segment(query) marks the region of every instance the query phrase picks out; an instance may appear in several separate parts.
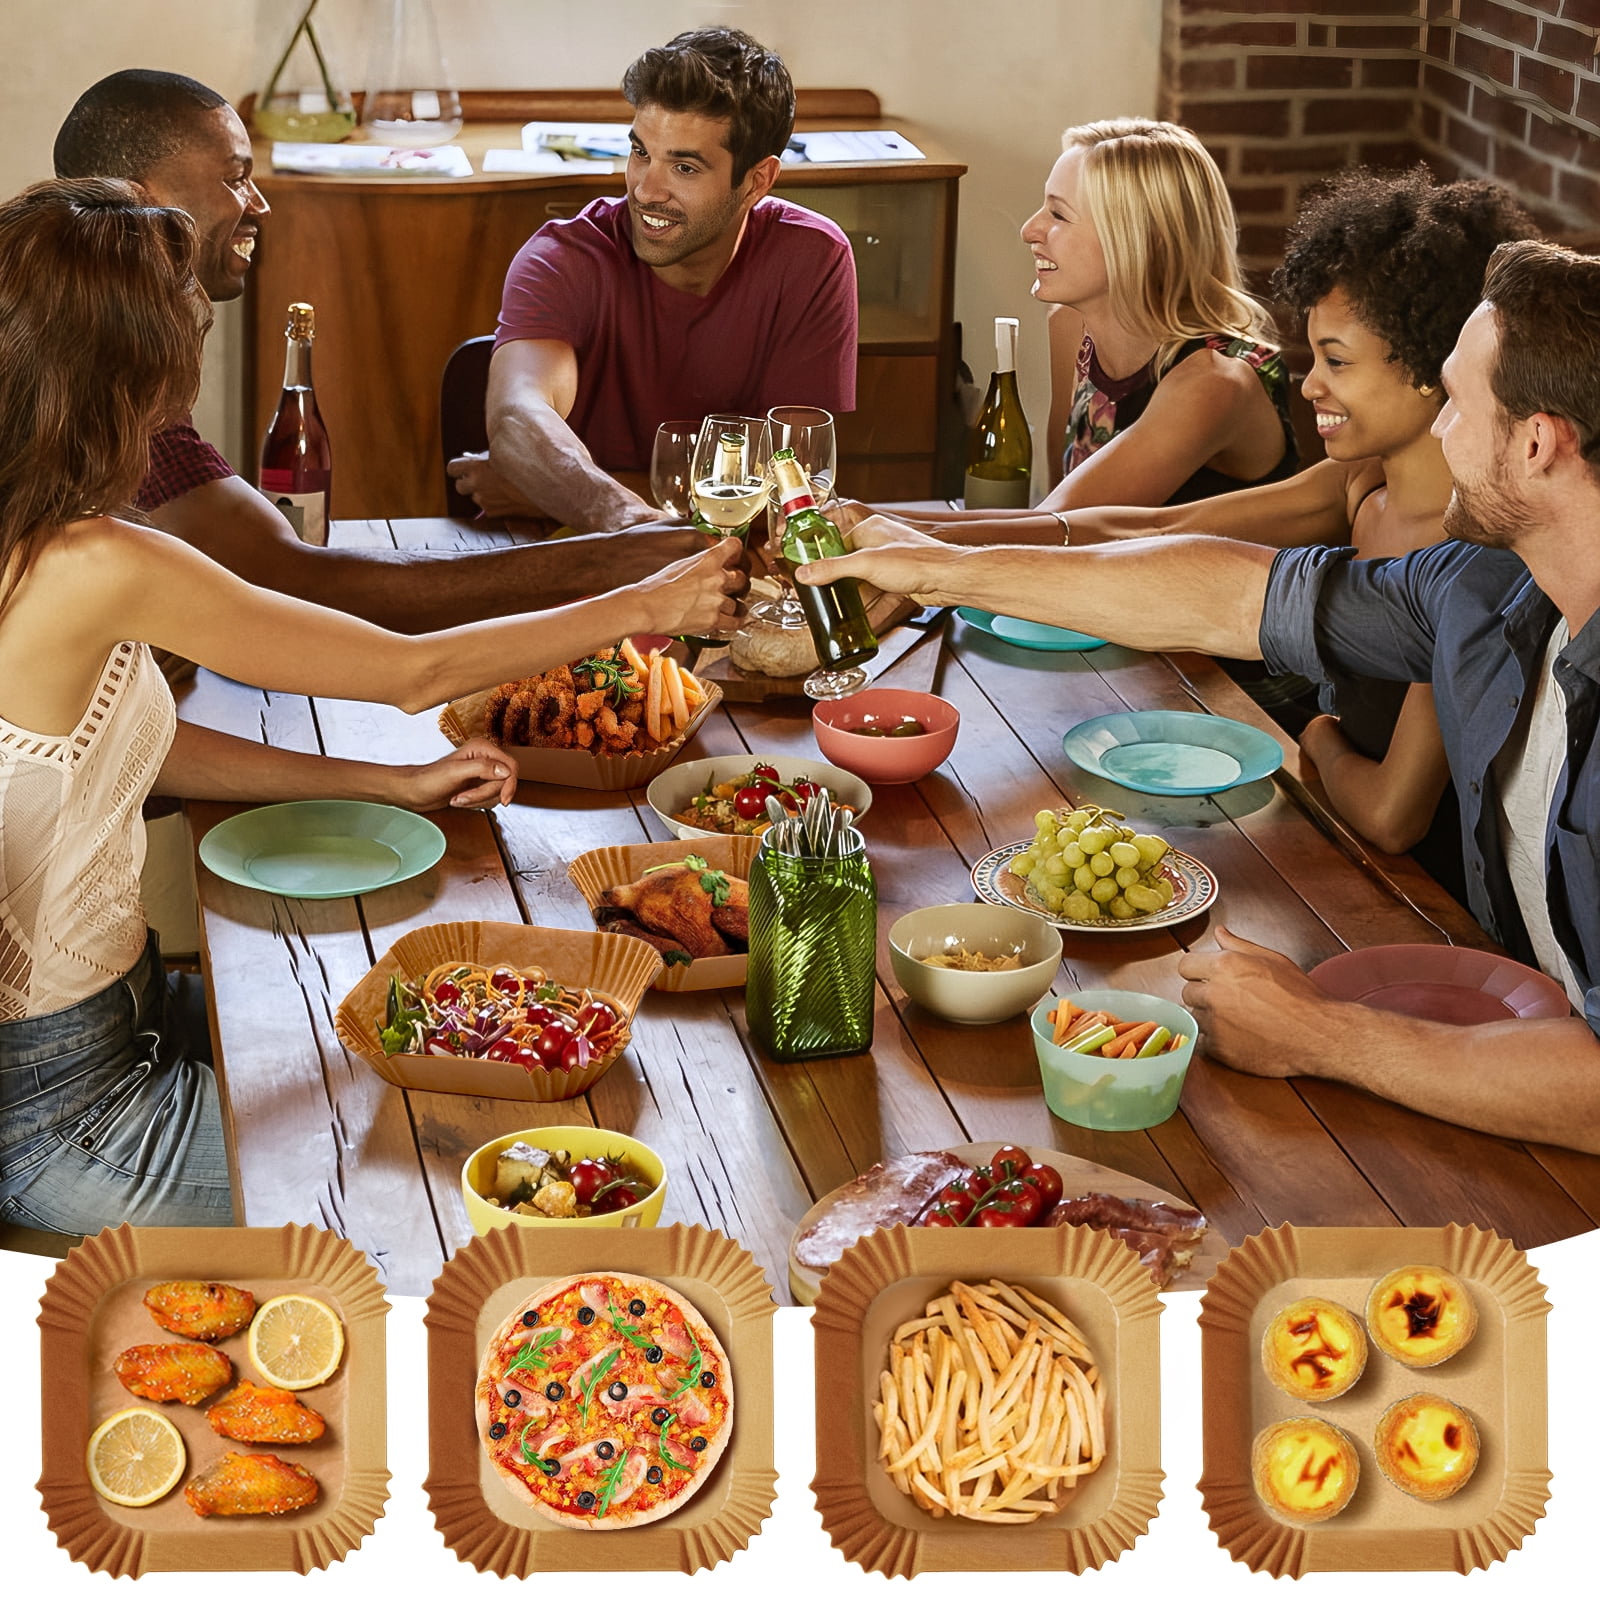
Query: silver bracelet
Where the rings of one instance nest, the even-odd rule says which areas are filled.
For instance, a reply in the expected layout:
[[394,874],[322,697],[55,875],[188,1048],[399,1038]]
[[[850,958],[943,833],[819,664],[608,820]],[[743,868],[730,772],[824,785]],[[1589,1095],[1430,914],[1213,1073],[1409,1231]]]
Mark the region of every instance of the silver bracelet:
[[1055,518],[1061,525],[1063,532],[1063,545],[1070,545],[1070,536],[1071,526],[1067,513],[1060,511],[1052,511],[1047,514]]

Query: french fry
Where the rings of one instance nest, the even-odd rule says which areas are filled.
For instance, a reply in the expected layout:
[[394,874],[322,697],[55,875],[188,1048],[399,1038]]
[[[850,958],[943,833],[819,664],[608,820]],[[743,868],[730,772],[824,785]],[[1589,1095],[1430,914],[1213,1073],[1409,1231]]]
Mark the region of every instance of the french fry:
[[649,665],[630,638],[626,638],[621,641],[620,651],[624,659],[643,687],[649,675]]
[[896,1330],[873,1413],[880,1430],[879,1458],[896,1486],[926,1512],[996,1523],[1027,1523],[1060,1509],[1082,1478],[1097,1469],[1105,1457],[1104,1403],[1095,1362],[1075,1323],[1057,1308],[1027,1290],[994,1281],[980,1287],[959,1282]]
[[674,733],[686,726],[689,720],[689,712],[681,678],[682,670],[674,657],[663,657],[664,689],[674,725]]
[[645,723],[647,736],[657,744],[663,742],[662,718],[663,690],[663,675],[662,658],[657,651],[652,651],[649,659],[646,686],[646,700]]

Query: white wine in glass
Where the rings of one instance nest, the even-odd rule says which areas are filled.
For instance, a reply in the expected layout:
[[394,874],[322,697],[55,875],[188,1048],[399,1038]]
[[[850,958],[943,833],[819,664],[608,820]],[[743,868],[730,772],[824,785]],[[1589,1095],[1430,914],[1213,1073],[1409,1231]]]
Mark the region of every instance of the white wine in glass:
[[[769,427],[765,419],[713,413],[702,421],[690,465],[689,492],[696,523],[713,538],[743,537],[766,503],[768,490],[767,466],[772,452]],[[734,629],[725,633],[696,636],[685,641],[704,648],[727,643],[738,630]]]

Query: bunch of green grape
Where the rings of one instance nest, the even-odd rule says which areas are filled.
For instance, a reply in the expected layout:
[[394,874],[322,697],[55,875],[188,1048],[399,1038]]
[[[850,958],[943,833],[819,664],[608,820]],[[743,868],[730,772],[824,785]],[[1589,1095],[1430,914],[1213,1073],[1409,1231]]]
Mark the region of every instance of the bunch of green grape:
[[1174,897],[1173,884],[1158,870],[1170,847],[1164,839],[1123,826],[1123,814],[1093,805],[1075,809],[1041,810],[1035,815],[1036,831],[1033,843],[1009,862],[1008,871],[1026,880],[1038,900],[1052,915],[1087,923],[1107,917],[1123,921],[1164,910]]

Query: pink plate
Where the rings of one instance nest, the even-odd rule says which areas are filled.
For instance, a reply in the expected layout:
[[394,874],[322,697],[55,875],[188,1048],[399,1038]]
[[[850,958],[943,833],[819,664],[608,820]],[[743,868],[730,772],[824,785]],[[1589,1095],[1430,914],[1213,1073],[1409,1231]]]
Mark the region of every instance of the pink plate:
[[1565,1017],[1571,1012],[1563,987],[1541,972],[1487,951],[1443,945],[1392,945],[1349,951],[1324,962],[1309,973],[1312,980],[1330,997],[1360,1002],[1374,1008],[1457,1025],[1471,1025],[1517,1018]]

